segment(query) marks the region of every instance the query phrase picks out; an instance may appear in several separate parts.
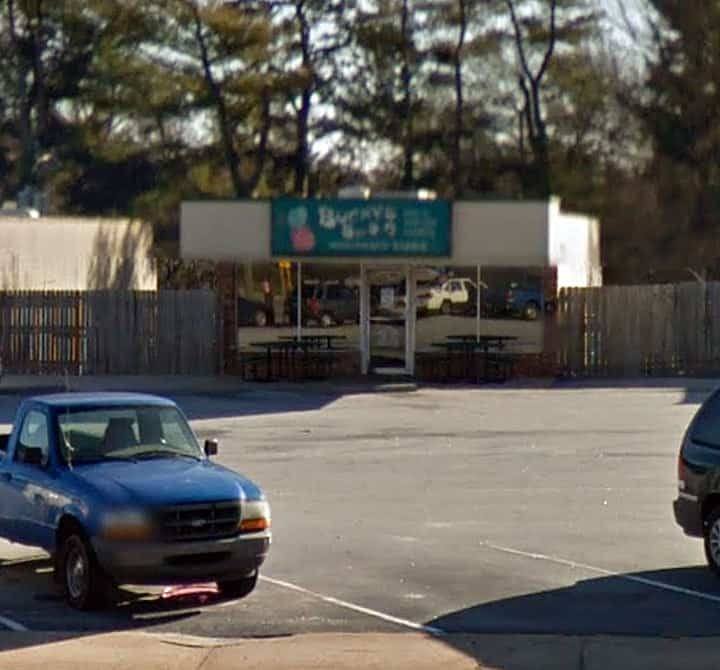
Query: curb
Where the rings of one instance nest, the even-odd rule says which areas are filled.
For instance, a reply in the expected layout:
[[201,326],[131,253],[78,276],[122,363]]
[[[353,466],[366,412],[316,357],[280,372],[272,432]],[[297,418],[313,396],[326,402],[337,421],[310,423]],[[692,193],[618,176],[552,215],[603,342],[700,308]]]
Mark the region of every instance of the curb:
[[286,637],[217,639],[171,634],[117,632],[108,634],[76,633],[0,633],[0,667],[16,670],[76,670],[81,667],[121,670],[201,670],[229,670],[241,667],[245,670],[376,670],[381,667],[402,670],[469,670],[473,669],[552,670],[581,670],[608,668],[669,670],[684,666],[699,670],[717,669],[717,659],[720,654],[720,638],[656,638],[601,636],[527,635],[480,635],[458,634],[436,638],[416,633],[306,634]]

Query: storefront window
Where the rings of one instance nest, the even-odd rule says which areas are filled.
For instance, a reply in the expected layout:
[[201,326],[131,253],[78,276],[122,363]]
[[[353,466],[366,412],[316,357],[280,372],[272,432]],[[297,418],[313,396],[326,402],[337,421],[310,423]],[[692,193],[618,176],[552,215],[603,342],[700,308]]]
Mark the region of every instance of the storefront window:
[[417,284],[417,309],[416,346],[418,350],[431,350],[434,344],[442,342],[449,336],[477,335],[477,315],[478,299],[477,266],[458,266],[452,267],[418,268],[415,273]]
[[481,276],[483,288],[483,295],[481,315],[486,318],[505,319],[522,319],[528,321],[534,321],[542,319],[545,312],[546,297],[544,295],[541,271],[530,268],[508,268],[482,267]]
[[[366,267],[365,275],[368,286],[370,328],[368,346],[371,366],[405,365],[405,335],[409,333],[417,351],[441,351],[436,345],[446,341],[449,336],[507,335],[515,338],[513,350],[536,353],[543,350],[545,319],[551,318],[554,296],[544,296],[542,269],[468,266],[413,266],[411,273],[416,283],[416,318],[414,339],[404,319],[407,296],[404,269]],[[301,314],[302,333],[306,335],[338,335],[337,347],[359,350],[361,345],[360,311],[362,271],[358,263],[298,263],[275,261],[260,263],[245,263],[236,265],[238,347],[242,350],[252,349],[255,343],[296,336],[298,332],[298,314]],[[298,281],[301,285],[300,305],[298,306]]]
[[545,296],[544,292],[541,269],[524,267],[484,267],[480,270],[482,291],[481,302],[481,318],[479,322],[480,334],[501,334],[516,337],[514,349],[534,354],[543,350],[544,322],[546,314],[551,312],[553,296]]
[[[302,263],[302,319],[303,333],[308,335],[323,334],[337,335],[345,338],[342,342],[345,347],[358,348],[360,340],[360,264],[340,264]],[[297,290],[290,298],[289,316],[292,324],[297,325]]]
[[298,263],[282,262],[269,263],[249,263],[239,264],[237,270],[237,307],[238,343],[241,350],[251,347],[253,342],[262,342],[298,335],[298,278],[302,283],[300,308],[303,335],[330,334],[344,336],[343,345],[355,348],[359,346],[360,335],[359,324],[360,267],[356,264],[337,265],[314,263],[303,263],[299,273]]
[[417,300],[416,346],[418,351],[438,351],[434,345],[454,336],[508,335],[515,338],[511,347],[518,352],[536,353],[543,350],[544,318],[552,313],[553,297],[543,295],[542,270],[532,268],[491,268],[476,266],[450,266],[452,267],[416,268]]
[[242,263],[237,266],[237,311],[238,343],[240,348],[247,348],[252,342],[273,339],[291,332],[292,328],[287,308],[289,297],[296,290],[297,264],[282,261],[270,263]]

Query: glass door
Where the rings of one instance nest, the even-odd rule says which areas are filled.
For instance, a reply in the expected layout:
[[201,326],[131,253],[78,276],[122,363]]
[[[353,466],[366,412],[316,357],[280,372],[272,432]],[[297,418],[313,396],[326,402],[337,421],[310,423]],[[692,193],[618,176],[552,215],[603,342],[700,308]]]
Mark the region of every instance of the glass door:
[[369,269],[367,273],[367,282],[369,294],[369,371],[379,374],[405,374],[409,372],[407,362],[407,274],[404,268],[389,267]]

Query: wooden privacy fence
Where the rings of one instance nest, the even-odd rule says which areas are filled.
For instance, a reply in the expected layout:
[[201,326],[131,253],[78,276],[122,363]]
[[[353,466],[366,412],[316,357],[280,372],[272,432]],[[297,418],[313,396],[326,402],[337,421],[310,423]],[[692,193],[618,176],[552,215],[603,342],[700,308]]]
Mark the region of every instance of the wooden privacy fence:
[[558,319],[560,335],[559,361],[564,373],[581,376],[707,375],[720,373],[720,282],[668,285],[628,286],[561,290],[558,308]]
[[187,291],[134,292],[130,291],[52,292],[0,292],[0,355],[5,372],[20,374],[194,374],[214,374],[218,368],[218,314],[215,294],[210,291]]

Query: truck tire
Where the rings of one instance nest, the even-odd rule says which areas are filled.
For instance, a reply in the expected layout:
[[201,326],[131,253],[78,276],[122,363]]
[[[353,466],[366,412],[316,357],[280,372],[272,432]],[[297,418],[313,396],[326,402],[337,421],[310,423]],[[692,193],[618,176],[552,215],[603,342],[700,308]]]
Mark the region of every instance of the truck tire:
[[710,512],[705,519],[704,528],[704,547],[706,559],[710,570],[720,577],[720,506],[716,506]]
[[106,604],[109,588],[109,582],[102,573],[96,559],[93,551],[87,540],[78,532],[71,532],[63,539],[59,552],[60,582],[66,602],[73,608],[83,611],[97,609]]
[[259,572],[255,571],[251,576],[230,580],[218,581],[218,590],[222,596],[235,599],[243,598],[249,595],[254,589],[258,580]]

